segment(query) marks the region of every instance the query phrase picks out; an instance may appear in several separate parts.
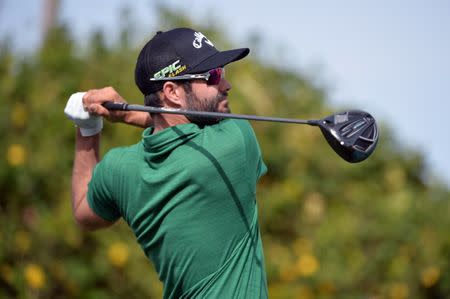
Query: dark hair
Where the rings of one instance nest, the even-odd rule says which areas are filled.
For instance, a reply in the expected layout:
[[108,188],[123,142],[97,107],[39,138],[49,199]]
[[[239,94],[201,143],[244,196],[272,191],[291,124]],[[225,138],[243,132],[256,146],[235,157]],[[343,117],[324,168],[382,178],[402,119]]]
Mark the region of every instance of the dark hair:
[[162,107],[162,102],[159,95],[159,91],[146,95],[145,96],[144,101],[144,105],[147,106],[158,107]]
[[[162,101],[161,101],[159,93],[161,90],[145,95],[144,101],[144,105],[147,106],[158,107],[162,107],[163,105]],[[189,80],[184,80],[182,81],[176,81],[181,85],[182,85],[186,93],[188,93],[188,94],[192,92],[192,88],[191,83]]]

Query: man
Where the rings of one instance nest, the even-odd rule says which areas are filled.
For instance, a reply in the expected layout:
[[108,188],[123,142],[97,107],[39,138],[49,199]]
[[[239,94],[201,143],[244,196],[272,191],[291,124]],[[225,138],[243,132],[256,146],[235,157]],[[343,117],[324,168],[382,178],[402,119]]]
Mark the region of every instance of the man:
[[[257,181],[266,171],[254,132],[247,121],[208,119],[169,114],[152,114],[133,112],[110,112],[100,104],[106,101],[124,101],[113,88],[106,88],[75,94],[68,101],[65,112],[78,125],[72,183],[72,199],[74,216],[81,228],[96,229],[109,226],[122,217],[131,228],[145,253],[153,262],[164,287],[164,298],[267,298],[267,287],[255,196]],[[178,28],[165,32],[158,32],[142,49],[136,64],[135,79],[137,85],[144,95],[146,105],[170,108],[208,111],[229,112],[228,96],[231,86],[224,76],[224,66],[249,54],[248,48],[220,52],[202,33],[186,28]],[[99,145],[102,117],[146,128],[141,141],[133,146],[112,149],[99,162]]]

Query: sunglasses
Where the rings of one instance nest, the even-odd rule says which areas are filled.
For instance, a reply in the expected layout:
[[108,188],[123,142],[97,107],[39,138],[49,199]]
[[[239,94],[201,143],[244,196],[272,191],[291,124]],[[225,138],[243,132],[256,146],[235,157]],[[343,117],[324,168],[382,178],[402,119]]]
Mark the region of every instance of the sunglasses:
[[225,78],[225,69],[223,68],[217,68],[209,71],[205,73],[199,74],[187,74],[178,76],[170,77],[154,78],[150,78],[150,81],[167,81],[188,80],[202,79],[206,80],[207,85],[217,85],[220,83],[221,79]]

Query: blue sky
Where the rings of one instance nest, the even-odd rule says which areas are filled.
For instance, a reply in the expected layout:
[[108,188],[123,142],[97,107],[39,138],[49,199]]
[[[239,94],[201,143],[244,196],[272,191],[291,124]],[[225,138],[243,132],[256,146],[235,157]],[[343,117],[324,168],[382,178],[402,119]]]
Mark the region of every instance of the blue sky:
[[[258,56],[264,55],[271,63],[279,65],[289,64],[294,69],[298,68],[310,72],[316,80],[329,87],[329,101],[337,107],[349,107],[367,110],[393,129],[400,143],[425,153],[431,174],[438,174],[450,187],[450,135],[448,131],[450,125],[446,120],[450,111],[450,1],[442,0],[426,1],[422,0],[372,1],[343,0],[339,1],[280,1],[234,1],[183,1],[167,0],[163,2],[182,10],[197,22],[216,22],[223,25],[224,31],[237,46],[245,46],[249,36],[257,32],[262,39],[262,46]],[[97,0],[91,1],[62,0],[61,12],[63,21],[68,22],[78,38],[82,39],[94,28],[99,27],[115,37],[119,23],[119,9],[128,5],[137,24],[143,25],[136,29],[144,37],[151,35],[145,29],[155,30],[157,24],[152,1]],[[38,44],[40,35],[42,0],[0,0],[0,38],[11,35],[16,47],[26,51]]]

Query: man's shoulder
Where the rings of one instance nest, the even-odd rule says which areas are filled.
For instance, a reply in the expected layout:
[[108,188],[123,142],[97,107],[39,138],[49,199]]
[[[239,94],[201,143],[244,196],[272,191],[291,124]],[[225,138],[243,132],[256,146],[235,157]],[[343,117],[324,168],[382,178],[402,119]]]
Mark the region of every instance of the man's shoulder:
[[239,131],[244,133],[253,132],[252,126],[251,125],[248,120],[238,119],[226,119],[217,124],[217,128],[220,130],[224,129],[227,130],[234,130]]
[[234,125],[240,127],[251,127],[250,122],[248,120],[242,119],[227,119],[221,122],[221,123],[225,124]]
[[230,121],[230,125],[234,126],[235,130],[239,132],[245,140],[256,140],[256,137],[253,128],[248,120],[236,119],[231,119],[233,120],[228,120]]
[[122,162],[130,162],[128,161],[134,159],[139,156],[140,148],[140,144],[139,143],[129,146],[125,146],[117,147],[110,149],[104,156],[102,160],[103,163],[111,164],[115,164],[116,165],[121,163]]

